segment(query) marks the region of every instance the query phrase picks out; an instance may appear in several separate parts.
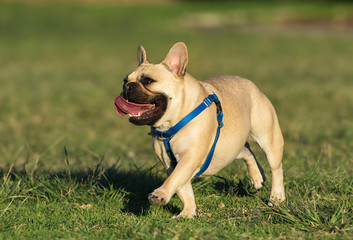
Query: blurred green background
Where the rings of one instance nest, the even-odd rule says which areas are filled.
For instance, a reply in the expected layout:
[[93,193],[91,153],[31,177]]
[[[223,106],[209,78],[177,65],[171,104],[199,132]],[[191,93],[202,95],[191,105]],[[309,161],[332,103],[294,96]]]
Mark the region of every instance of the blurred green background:
[[[185,42],[189,49],[189,59],[188,72],[198,79],[203,80],[217,74],[229,74],[242,76],[254,81],[273,103],[277,111],[286,143],[284,162],[286,176],[305,175],[306,171],[314,167],[333,173],[338,169],[344,169],[348,175],[353,173],[353,93],[353,6],[352,2],[316,1],[252,1],[248,2],[234,1],[195,2],[191,1],[74,1],[20,1],[12,2],[0,2],[0,168],[5,169],[12,164],[19,170],[34,171],[41,169],[48,171],[60,171],[65,168],[64,146],[67,150],[71,168],[78,170],[91,168],[104,158],[103,164],[110,165],[120,158],[121,168],[133,169],[140,166],[149,166],[156,163],[147,127],[137,127],[129,123],[127,117],[118,116],[115,112],[113,100],[120,93],[123,78],[137,66],[136,49],[139,44],[144,45],[149,59],[155,63],[161,61],[174,43],[180,41]],[[243,163],[235,163],[235,169],[244,169]]]

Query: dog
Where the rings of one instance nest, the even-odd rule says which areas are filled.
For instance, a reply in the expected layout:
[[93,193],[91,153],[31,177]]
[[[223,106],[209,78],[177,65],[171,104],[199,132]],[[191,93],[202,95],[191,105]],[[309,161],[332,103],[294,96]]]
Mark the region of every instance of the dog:
[[282,159],[284,142],[275,109],[268,99],[257,87],[252,81],[237,76],[219,75],[204,81],[199,81],[186,72],[186,68],[188,61],[188,51],[185,43],[179,42],[172,47],[164,60],[158,64],[151,64],[146,57],[146,52],[142,46],[138,46],[138,67],[125,77],[121,94],[115,100],[115,107],[118,114],[123,115],[129,114],[129,121],[135,125],[150,125],[155,153],[166,169],[168,176],[162,185],[149,194],[148,198],[151,204],[159,206],[166,205],[175,192],[181,200],[184,208],[177,217],[193,218],[196,213],[196,206],[191,181],[194,176],[212,176],[236,159],[244,159],[251,181],[256,189],[260,189],[263,185],[265,180],[264,172],[248,145],[247,140],[251,139],[257,143],[266,155],[272,174],[272,186],[270,200],[274,203],[282,203],[285,199],[283,178]]

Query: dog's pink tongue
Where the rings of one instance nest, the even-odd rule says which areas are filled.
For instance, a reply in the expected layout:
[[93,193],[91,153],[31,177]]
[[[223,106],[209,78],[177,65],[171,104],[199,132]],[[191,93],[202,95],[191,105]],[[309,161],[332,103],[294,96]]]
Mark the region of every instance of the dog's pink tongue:
[[115,100],[115,105],[116,111],[119,115],[123,115],[127,114],[136,115],[140,114],[154,107],[154,105],[152,104],[140,104],[129,102],[122,97],[121,96],[117,96]]

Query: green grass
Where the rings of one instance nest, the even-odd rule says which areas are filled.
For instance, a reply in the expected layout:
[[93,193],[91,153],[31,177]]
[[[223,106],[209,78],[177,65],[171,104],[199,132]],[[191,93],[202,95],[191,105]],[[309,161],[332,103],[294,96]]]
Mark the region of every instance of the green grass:
[[[353,80],[352,60],[353,52],[352,3],[263,3],[255,2],[247,3],[199,4],[177,3],[130,5],[65,3],[65,4],[0,3],[0,239],[15,239],[73,238],[82,239],[144,239],[289,238],[310,239],[353,238],[353,140]],[[258,149],[254,149],[267,174],[268,180],[264,188],[257,193],[252,187],[242,161],[235,162],[214,177],[194,180],[194,185],[198,216],[191,220],[172,220],[171,217],[181,211],[181,202],[174,196],[166,207],[154,207],[148,203],[147,194],[162,184],[166,174],[154,155],[147,127],[137,127],[115,113],[113,100],[121,91],[122,79],[137,65],[136,50],[138,45],[143,44],[151,62],[162,61],[172,44],[183,40],[189,47],[189,61],[188,72],[201,80],[220,73],[239,75],[253,80],[271,100],[277,110],[286,144],[283,161],[287,199],[281,206],[267,207],[270,191],[270,171],[263,155]]]

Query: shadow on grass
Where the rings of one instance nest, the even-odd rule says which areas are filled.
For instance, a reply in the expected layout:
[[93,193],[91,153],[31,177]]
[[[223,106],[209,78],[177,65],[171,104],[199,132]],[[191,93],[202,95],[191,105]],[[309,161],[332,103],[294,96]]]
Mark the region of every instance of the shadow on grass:
[[[114,164],[106,168],[102,166],[103,159],[94,169],[71,170],[67,161],[67,170],[58,172],[47,172],[39,169],[31,172],[23,166],[15,167],[9,166],[4,168],[0,168],[0,177],[5,181],[14,181],[27,182],[27,184],[21,184],[29,189],[41,189],[40,194],[32,193],[35,195],[45,195],[50,196],[55,191],[58,193],[53,197],[60,197],[64,189],[75,189],[79,188],[88,190],[93,186],[113,195],[118,191],[125,193],[124,202],[124,208],[120,210],[125,213],[141,216],[147,215],[151,205],[148,200],[148,194],[160,186],[161,186],[166,177],[162,170],[155,165],[149,168],[136,166],[129,171],[123,170],[118,167],[118,161]],[[207,178],[196,178],[193,182],[193,186],[196,196],[214,194],[218,195],[225,194],[241,197],[254,195],[248,181],[240,179],[236,181],[218,176]],[[169,203],[164,208],[174,215],[179,213],[182,209],[180,204]],[[38,186],[46,185],[44,188]],[[26,191],[26,189],[21,189],[21,191]]]
[[[114,164],[108,167],[102,167],[103,159],[95,168],[89,169],[85,168],[72,170],[66,159],[66,170],[63,171],[49,172],[38,167],[34,167],[35,170],[29,170],[25,164],[14,167],[9,165],[0,169],[0,183],[0,187],[10,182],[19,182],[17,192],[29,192],[34,196],[45,196],[49,199],[54,198],[58,198],[69,189],[84,189],[88,192],[92,188],[104,190],[96,192],[98,195],[104,192],[113,195],[117,192],[124,192],[124,208],[120,210],[126,213],[130,213],[138,216],[142,215],[146,215],[151,205],[148,200],[148,194],[163,183],[162,175],[155,165],[150,168],[140,167],[136,166],[129,171],[123,170],[118,167],[118,161]],[[169,208],[171,212],[176,212],[180,209]],[[35,188],[37,192],[31,190]]]
[[106,170],[105,176],[106,178],[103,186],[107,187],[107,185],[112,184],[116,190],[121,189],[129,193],[127,196],[127,202],[124,209],[121,210],[126,213],[131,213],[138,216],[142,216],[146,215],[151,206],[148,200],[148,194],[158,187],[163,184],[163,178],[159,175],[161,175],[154,164],[152,168],[145,169],[135,166],[135,169],[128,171],[122,171],[118,169],[114,168],[110,168]]
[[[148,200],[148,194],[163,183],[162,174],[156,169],[157,164],[149,168],[136,166],[130,170],[123,170],[118,167],[118,159],[116,163],[107,168],[101,166],[102,161],[97,165],[95,169],[84,172],[76,172],[70,173],[71,177],[88,183],[93,180],[99,187],[111,190],[112,186],[115,191],[122,191],[127,193],[125,198],[126,202],[125,207],[121,212],[142,216],[146,215],[151,206]],[[62,177],[65,177],[66,172]]]
[[205,192],[209,194],[224,194],[239,197],[245,197],[252,196],[257,193],[247,176],[243,179],[238,178],[236,179],[230,179],[217,175],[204,179],[198,178],[193,181],[193,185],[196,192],[198,190],[201,192]]

